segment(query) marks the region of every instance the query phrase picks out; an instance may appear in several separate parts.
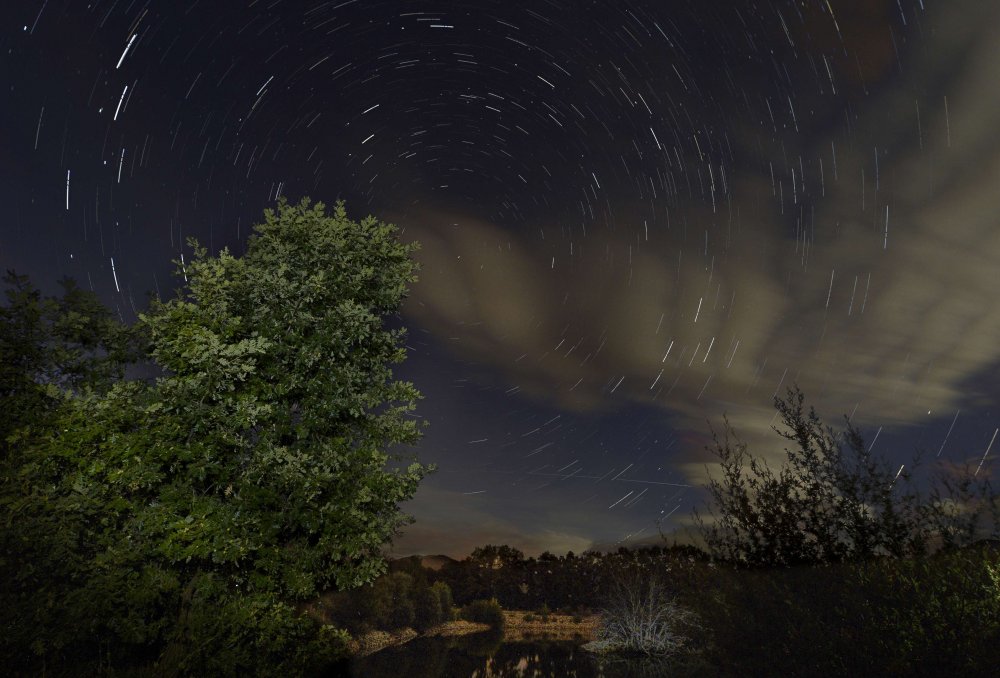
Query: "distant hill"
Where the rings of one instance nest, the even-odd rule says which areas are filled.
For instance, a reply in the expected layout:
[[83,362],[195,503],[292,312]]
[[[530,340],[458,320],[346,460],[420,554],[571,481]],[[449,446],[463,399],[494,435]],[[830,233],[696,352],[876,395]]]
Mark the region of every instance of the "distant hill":
[[415,560],[419,560],[420,565],[425,568],[437,571],[441,569],[445,564],[450,563],[459,562],[454,559],[446,555],[414,555],[393,559],[392,562]]
[[429,555],[420,557],[420,562],[423,567],[434,570],[438,570],[446,564],[457,562],[456,560],[446,555]]

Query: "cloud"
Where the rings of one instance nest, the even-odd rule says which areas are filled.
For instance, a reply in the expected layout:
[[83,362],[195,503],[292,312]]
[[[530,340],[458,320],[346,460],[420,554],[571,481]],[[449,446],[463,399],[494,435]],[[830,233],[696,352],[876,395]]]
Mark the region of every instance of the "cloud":
[[[681,430],[703,430],[705,419],[725,410],[741,436],[773,458],[781,453],[771,428],[771,397],[796,381],[829,421],[857,406],[859,420],[899,427],[926,421],[927,413],[954,410],[968,394],[967,386],[1000,365],[1000,190],[1000,138],[994,124],[1000,117],[1000,90],[993,77],[1000,53],[999,11],[971,4],[980,21],[948,19],[950,8],[927,18],[942,28],[902,56],[908,79],[890,80],[858,105],[858,120],[802,144],[779,174],[783,195],[777,195],[765,170],[747,165],[731,170],[729,201],[715,214],[699,203],[681,204],[645,234],[643,205],[623,202],[615,207],[615,229],[576,230],[539,222],[514,232],[473,214],[429,209],[394,219],[423,244],[421,278],[405,311],[468,360],[501,370],[522,394],[578,412],[632,402],[656,404]],[[703,464],[684,465],[690,480],[703,479]]]

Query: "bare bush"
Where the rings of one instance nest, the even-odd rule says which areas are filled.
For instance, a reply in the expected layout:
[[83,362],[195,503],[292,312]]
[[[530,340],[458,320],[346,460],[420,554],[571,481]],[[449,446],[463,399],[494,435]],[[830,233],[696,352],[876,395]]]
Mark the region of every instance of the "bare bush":
[[630,572],[616,576],[611,584],[596,632],[597,640],[591,649],[602,651],[632,652],[658,656],[672,655],[689,646],[690,639],[679,630],[684,627],[698,627],[696,615],[678,604],[661,577],[651,573]]

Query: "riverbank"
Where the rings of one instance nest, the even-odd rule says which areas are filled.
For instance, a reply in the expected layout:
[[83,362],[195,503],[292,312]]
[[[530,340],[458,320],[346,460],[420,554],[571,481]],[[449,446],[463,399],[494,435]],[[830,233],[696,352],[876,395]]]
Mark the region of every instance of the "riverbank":
[[[594,641],[599,615],[589,615],[581,618],[570,615],[550,613],[544,622],[540,616],[529,611],[511,610],[504,612],[504,641],[517,641],[535,639],[542,637],[554,640],[573,640]],[[437,625],[421,634],[409,627],[390,632],[384,631],[371,631],[351,640],[348,647],[354,656],[366,656],[387,648],[402,645],[420,637],[457,636],[479,633],[491,630],[487,624],[456,620]]]
[[544,621],[537,612],[511,610],[503,612],[505,622],[504,639],[510,641],[526,640],[541,637],[557,640],[578,640],[590,641],[594,640],[600,615],[594,614],[581,617],[563,614],[549,613]]
[[399,646],[419,637],[452,636],[466,635],[487,631],[491,628],[486,624],[470,622],[462,620],[444,622],[427,630],[423,635],[411,628],[405,628],[390,632],[377,630],[368,632],[356,638],[352,638],[348,645],[351,653],[356,656],[366,656],[372,654],[388,647]]

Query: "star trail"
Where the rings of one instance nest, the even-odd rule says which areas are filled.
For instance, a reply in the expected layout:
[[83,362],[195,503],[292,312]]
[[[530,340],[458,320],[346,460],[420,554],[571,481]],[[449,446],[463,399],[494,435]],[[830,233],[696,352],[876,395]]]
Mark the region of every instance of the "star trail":
[[345,202],[353,219],[370,214],[399,225],[405,239],[420,241],[420,275],[403,310],[410,358],[397,371],[425,393],[418,412],[431,422],[416,453],[439,466],[406,509],[417,518],[395,545],[397,552],[464,554],[480,543],[507,543],[532,553],[638,542],[686,528],[713,459],[703,448],[725,413],[754,452],[779,460],[772,398],[797,383],[829,424],[851,415],[873,447],[897,466],[917,449],[931,450],[935,460],[992,474],[1000,395],[1000,191],[1000,90],[995,83],[1000,10],[977,0],[779,0],[731,2],[616,0],[460,1],[124,0],[19,0],[1,10],[5,100],[0,111],[0,193],[8,210],[0,234],[0,262],[51,288],[62,275],[72,275],[130,323],[152,294],[169,294],[173,259],[183,259],[191,235],[212,251],[241,251],[252,224],[280,197]]

